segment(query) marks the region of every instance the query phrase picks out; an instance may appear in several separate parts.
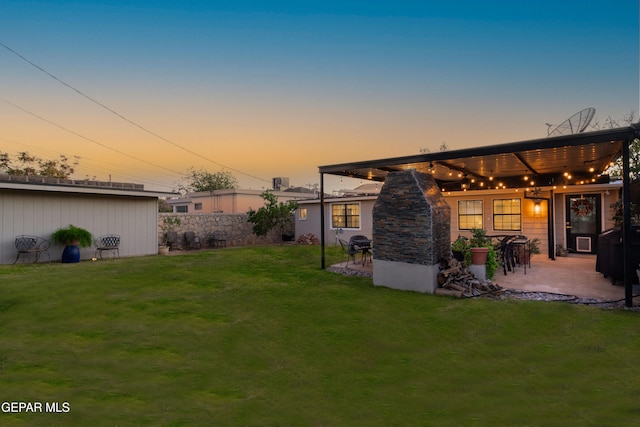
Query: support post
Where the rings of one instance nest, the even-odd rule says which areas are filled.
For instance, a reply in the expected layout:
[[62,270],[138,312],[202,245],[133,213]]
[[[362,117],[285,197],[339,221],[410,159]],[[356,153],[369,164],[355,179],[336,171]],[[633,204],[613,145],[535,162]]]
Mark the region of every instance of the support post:
[[550,190],[550,196],[548,200],[548,219],[547,223],[548,231],[548,255],[551,260],[555,260],[555,251],[556,247],[555,242],[556,242],[555,233],[555,225],[554,202],[554,194],[553,190]]
[[321,269],[326,269],[325,244],[325,217],[324,194],[324,173],[320,173],[320,231],[321,253]]
[[634,269],[631,265],[631,226],[630,203],[631,192],[630,185],[630,152],[629,147],[631,143],[632,139],[628,139],[623,145],[622,150],[623,176],[623,222],[622,226],[623,254],[623,272],[625,292],[625,307],[633,307],[632,284],[632,273]]

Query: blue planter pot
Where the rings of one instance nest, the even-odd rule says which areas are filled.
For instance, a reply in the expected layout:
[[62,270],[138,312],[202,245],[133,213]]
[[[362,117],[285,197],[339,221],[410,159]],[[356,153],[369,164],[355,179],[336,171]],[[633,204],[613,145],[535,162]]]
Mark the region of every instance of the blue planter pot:
[[80,251],[78,245],[67,245],[63,250],[61,263],[78,263],[80,260]]

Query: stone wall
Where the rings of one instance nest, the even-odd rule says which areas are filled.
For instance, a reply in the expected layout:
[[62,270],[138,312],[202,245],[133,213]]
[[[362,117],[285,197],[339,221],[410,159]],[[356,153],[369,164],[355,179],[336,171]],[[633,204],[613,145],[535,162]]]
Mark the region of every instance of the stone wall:
[[162,242],[162,226],[165,217],[174,217],[180,219],[181,224],[174,229],[182,239],[186,231],[193,231],[199,238],[202,243],[202,247],[206,249],[209,236],[214,232],[219,231],[223,231],[227,233],[227,246],[243,246],[263,244],[280,243],[280,236],[278,231],[272,230],[266,237],[257,237],[251,232],[252,224],[247,221],[249,215],[245,214],[191,214],[159,213],[158,217],[158,241]]
[[451,209],[440,192],[437,184],[431,175],[418,173],[415,169],[389,173],[374,206],[373,215],[373,232],[374,250],[373,277],[373,285],[420,292],[433,293],[438,286],[437,277],[440,261],[449,258],[450,250],[450,221]]
[[451,209],[440,192],[437,184],[431,175],[419,173],[414,170],[389,173],[386,181],[374,207],[373,216],[375,251],[375,259],[427,265],[435,265],[444,259],[448,259],[450,254],[450,223]]

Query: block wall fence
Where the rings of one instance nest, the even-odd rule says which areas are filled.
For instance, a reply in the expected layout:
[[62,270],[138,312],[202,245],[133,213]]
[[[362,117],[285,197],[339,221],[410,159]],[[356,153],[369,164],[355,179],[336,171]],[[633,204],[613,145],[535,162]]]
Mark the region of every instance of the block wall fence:
[[[202,248],[208,248],[208,239],[213,232],[222,231],[226,232],[227,236],[227,246],[243,246],[280,243],[281,237],[278,230],[273,230],[264,237],[258,237],[251,232],[252,224],[248,222],[248,215],[244,213],[242,214],[211,214],[207,213],[199,214],[194,214],[158,213],[158,242],[162,242],[162,227],[164,222],[164,218],[171,217],[180,219],[181,224],[173,228],[183,240],[184,232],[193,231],[199,238],[202,243]],[[293,235],[293,225],[291,225],[290,230],[286,230],[286,234]]]

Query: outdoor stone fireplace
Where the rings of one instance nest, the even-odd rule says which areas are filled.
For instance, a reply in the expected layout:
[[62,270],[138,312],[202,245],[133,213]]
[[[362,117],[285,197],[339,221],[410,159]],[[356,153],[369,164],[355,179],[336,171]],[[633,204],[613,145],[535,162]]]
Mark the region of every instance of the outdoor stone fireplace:
[[374,244],[373,283],[378,286],[429,293],[433,293],[438,286],[437,277],[440,260],[450,258],[450,232],[451,210],[432,175],[420,173],[412,169],[410,170],[389,173],[373,208],[373,238]]

